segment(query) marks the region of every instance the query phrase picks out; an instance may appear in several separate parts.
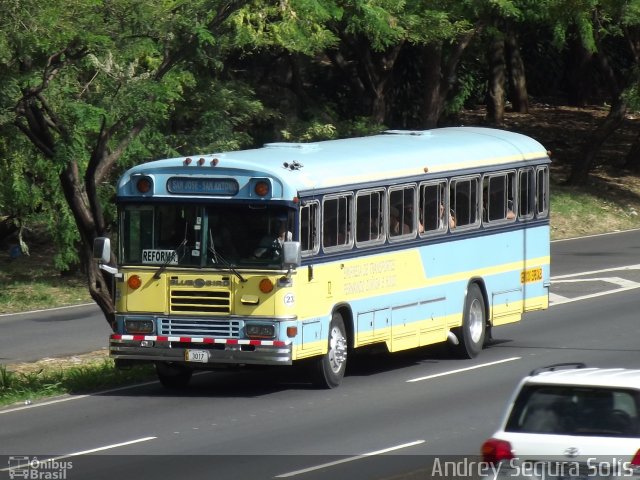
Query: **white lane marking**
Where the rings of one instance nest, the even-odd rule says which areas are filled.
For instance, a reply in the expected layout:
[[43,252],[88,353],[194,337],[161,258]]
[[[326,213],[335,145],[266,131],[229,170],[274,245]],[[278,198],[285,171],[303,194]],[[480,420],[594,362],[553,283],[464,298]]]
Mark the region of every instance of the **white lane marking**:
[[554,293],[550,292],[549,295],[549,305],[552,306],[558,304],[564,303],[570,301],[570,299],[566,297],[558,295]]
[[[569,303],[598,297],[603,296],[614,294],[626,291],[640,288],[640,283],[639,285],[630,287],[623,288],[619,288],[607,291],[600,292],[573,298],[565,298],[560,301],[554,302],[553,305],[557,305],[565,303]],[[560,298],[564,298],[559,296],[558,296]]]
[[640,264],[626,266],[569,274],[551,277],[551,281],[552,285],[557,285],[563,283],[580,283],[593,282],[597,281],[611,283],[618,286],[618,288],[572,298],[566,297],[551,293],[549,295],[549,300],[550,306],[580,301],[621,292],[640,288],[640,283],[618,277],[607,277],[579,278],[588,275],[592,275],[604,273],[640,270]]
[[579,283],[600,282],[611,283],[625,289],[637,288],[640,287],[640,283],[618,277],[592,277],[594,278],[578,279],[571,279],[557,280],[552,283],[557,284]]
[[387,448],[363,454],[334,461],[291,472],[278,475],[274,478],[284,478],[291,477],[306,473],[331,467],[337,465],[353,461],[362,459],[367,457],[379,455],[393,451],[406,448],[425,443],[425,440],[418,440]]
[[635,264],[626,266],[610,268],[583,272],[577,272],[575,273],[556,276],[552,276],[551,279],[552,283],[557,280],[569,278],[573,278],[588,275],[617,271],[636,270],[640,270],[640,264]]
[[91,306],[92,305],[98,305],[94,303],[85,303],[83,304],[79,304],[67,306],[57,307],[42,309],[27,311],[11,313],[0,314],[0,318],[5,317],[23,315],[31,314],[35,313],[50,312],[60,310],[72,309],[74,308]]
[[509,358],[496,361],[464,368],[449,371],[422,377],[412,379],[405,381],[408,383],[416,382],[435,378],[445,376],[477,369],[517,360],[521,359],[521,357],[513,357]]
[[97,396],[120,391],[146,386],[159,383],[155,380],[148,382],[121,387],[83,395],[65,396],[65,397],[24,406],[4,409],[0,410],[0,415],[40,407],[47,406],[70,401],[78,400],[90,397]]
[[561,243],[570,241],[603,236],[614,235],[619,234],[630,233],[640,231],[640,229],[630,229],[628,230],[615,230],[611,232],[607,232],[596,234],[587,235],[580,237],[576,237],[561,239],[554,240],[550,243]]
[[[68,454],[56,457],[38,460],[41,463],[46,463],[89,454],[120,447],[152,440],[158,438],[154,436],[151,436],[110,445],[105,446],[83,451]],[[0,470],[0,472],[29,467],[29,463],[26,464],[16,465]]]

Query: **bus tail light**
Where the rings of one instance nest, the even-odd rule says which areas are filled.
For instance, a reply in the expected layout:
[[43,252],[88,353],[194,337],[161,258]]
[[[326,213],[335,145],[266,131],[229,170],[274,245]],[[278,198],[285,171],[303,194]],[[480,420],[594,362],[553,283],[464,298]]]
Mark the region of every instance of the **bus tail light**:
[[297,326],[288,326],[286,330],[287,336],[290,338],[295,338],[297,335],[298,331]]
[[136,290],[141,287],[142,283],[141,278],[137,275],[133,275],[128,278],[127,283],[127,284],[132,290]]
[[273,282],[269,279],[265,278],[261,280],[259,284],[259,288],[261,292],[266,294],[272,292],[274,287],[274,286]]
[[494,465],[504,460],[510,460],[514,458],[511,445],[509,442],[502,440],[491,438],[484,443],[481,450],[483,461]]

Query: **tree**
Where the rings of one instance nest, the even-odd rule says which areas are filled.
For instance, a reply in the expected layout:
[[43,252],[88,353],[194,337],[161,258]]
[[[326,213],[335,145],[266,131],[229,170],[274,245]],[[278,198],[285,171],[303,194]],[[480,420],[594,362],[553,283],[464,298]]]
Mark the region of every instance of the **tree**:
[[[579,159],[572,167],[567,183],[574,185],[586,184],[591,169],[602,146],[606,141],[624,122],[628,106],[627,92],[640,82],[638,56],[635,50],[632,32],[640,25],[640,1],[611,0],[607,2],[597,2],[592,12],[579,11],[574,17],[576,22],[583,26],[577,30],[584,32],[583,42],[587,45],[593,45],[594,61],[608,88],[611,107],[606,119],[598,126],[582,147]],[[620,39],[625,40],[629,52],[620,51]]]
[[[203,0],[187,3],[169,0],[152,4],[143,0],[118,0],[97,4],[89,0],[53,0],[43,3],[32,0],[0,0],[0,7],[8,20],[0,27],[0,48],[4,72],[1,79],[3,91],[7,93],[2,105],[3,128],[10,121],[31,143],[45,162],[47,170],[55,175],[79,234],[78,255],[87,275],[90,294],[112,325],[115,310],[109,287],[111,280],[93,262],[91,249],[94,238],[109,234],[103,206],[103,181],[111,185],[113,169],[123,167],[140,153],[150,153],[146,145],[158,140],[155,128],[165,122],[193,78],[186,67],[205,48],[218,51],[225,46],[218,38],[228,32],[225,22],[231,14],[239,10],[246,2]],[[159,145],[160,150],[169,150],[169,145]]]

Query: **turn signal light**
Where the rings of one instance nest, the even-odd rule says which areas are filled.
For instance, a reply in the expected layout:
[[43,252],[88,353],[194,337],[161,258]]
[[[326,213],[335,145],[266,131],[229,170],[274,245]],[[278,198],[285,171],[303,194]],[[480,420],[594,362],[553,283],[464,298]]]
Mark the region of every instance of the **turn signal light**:
[[260,181],[255,184],[254,190],[257,195],[261,197],[262,197],[266,196],[269,192],[269,183],[264,181]]
[[496,464],[504,460],[510,460],[514,458],[511,445],[509,442],[493,438],[486,441],[482,446],[481,453],[482,453],[483,461],[492,464]]
[[274,286],[273,282],[269,279],[265,278],[261,280],[259,284],[259,288],[262,293],[269,293],[273,291]]
[[127,281],[127,285],[133,290],[135,290],[141,287],[142,283],[141,278],[137,275],[133,275],[129,277]]
[[150,192],[152,188],[152,183],[153,185],[151,178],[147,177],[142,177],[137,181],[136,185],[137,189],[139,192],[144,194]]

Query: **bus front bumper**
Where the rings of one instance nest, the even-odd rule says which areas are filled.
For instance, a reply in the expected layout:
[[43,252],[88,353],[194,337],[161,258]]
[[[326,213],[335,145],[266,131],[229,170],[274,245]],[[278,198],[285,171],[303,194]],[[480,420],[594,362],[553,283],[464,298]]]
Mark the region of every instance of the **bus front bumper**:
[[292,365],[292,346],[291,342],[257,340],[174,337],[139,335],[127,335],[113,334],[110,338],[110,357],[119,360],[150,362],[178,362],[191,365],[195,368],[205,368],[216,365]]

